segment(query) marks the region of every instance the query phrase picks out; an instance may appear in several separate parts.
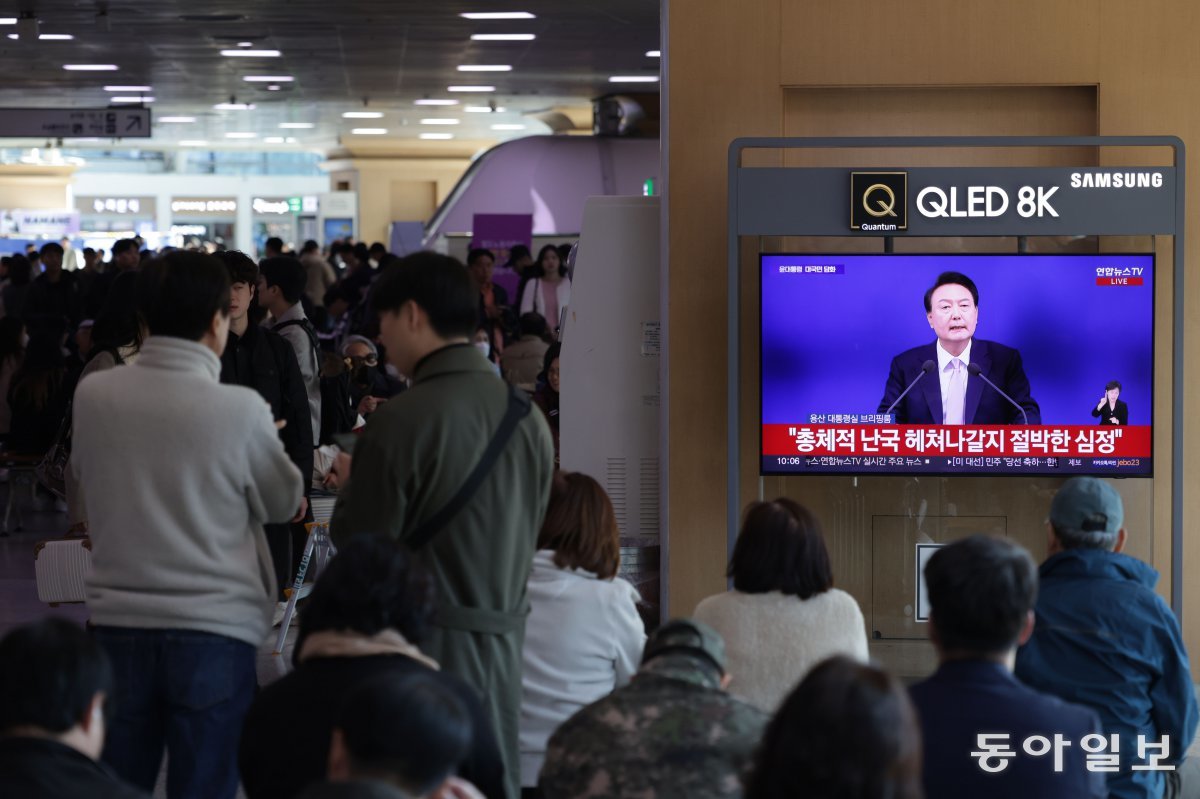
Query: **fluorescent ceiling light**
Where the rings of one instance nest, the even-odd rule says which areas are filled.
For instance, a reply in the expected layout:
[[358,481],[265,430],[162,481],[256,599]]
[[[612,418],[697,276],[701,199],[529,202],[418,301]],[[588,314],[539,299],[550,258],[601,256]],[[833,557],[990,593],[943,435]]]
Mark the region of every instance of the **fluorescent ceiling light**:
[[512,65],[458,65],[457,70],[461,72],[508,72],[512,71]]
[[613,76],[609,78],[609,83],[655,83],[659,82],[659,76]]
[[155,101],[155,97],[151,96],[115,96],[110,98],[110,103],[151,103]]
[[280,129],[311,129],[314,127],[314,123],[304,122],[287,122],[278,124]]
[[209,143],[205,140],[182,140],[177,143],[182,146],[205,146]]
[[160,123],[176,123],[180,124],[189,123],[193,123],[196,121],[195,117],[187,116],[162,116],[157,118],[153,121]]
[[281,51],[272,49],[227,49],[219,51],[221,55],[227,57],[249,57],[272,58],[281,56]]
[[238,47],[242,48],[246,48],[253,47],[253,42],[246,41],[238,42]]
[[425,125],[456,125],[460,124],[460,120],[452,118],[424,118],[420,120],[420,124]]
[[421,133],[419,136],[420,139],[429,140],[448,140],[454,138],[453,134],[447,133]]
[[513,33],[509,34],[473,34],[470,38],[475,41],[531,41],[536,39],[536,35],[531,33]]
[[661,50],[650,50],[645,53],[646,57],[657,58],[661,57]]
[[231,139],[252,139],[257,137],[257,134],[253,132],[227,132],[224,137]]
[[383,112],[365,111],[353,111],[349,112],[344,112],[341,117],[348,119],[378,119],[384,116]]
[[458,105],[459,101],[451,99],[419,99],[413,102],[415,105],[424,106],[451,106]]
[[465,106],[463,110],[470,113],[500,113],[506,110],[504,107],[478,106]]
[[147,92],[152,91],[152,86],[131,86],[108,85],[103,87],[106,92]]
[[384,135],[389,131],[385,128],[353,128],[350,133],[357,135]]
[[267,91],[280,91],[281,87],[275,84],[267,85]]
[[64,64],[63,69],[67,71],[116,71],[119,69],[117,65],[109,64]]
[[40,34],[38,38],[44,41],[69,41],[74,40],[75,36],[68,34]]
[[491,130],[502,131],[514,131],[525,130],[527,126],[520,124],[495,124],[491,126]]
[[9,17],[0,18],[0,25],[13,25],[17,24],[17,18]]
[[240,111],[253,110],[257,107],[253,104],[241,103],[231,102],[233,103],[218,103],[213,106],[214,110],[225,111]]
[[495,92],[495,86],[477,85],[454,85],[447,88],[449,92],[470,93],[478,93]]
[[253,75],[249,76],[244,76],[243,79],[246,82],[277,83],[282,83],[291,82],[295,79],[291,76],[268,76]]
[[264,143],[275,144],[280,144],[285,142],[284,137],[272,136],[274,137],[267,137],[263,139]]
[[469,12],[460,14],[461,17],[473,20],[505,20],[520,19],[527,20],[536,18],[534,14],[527,12]]

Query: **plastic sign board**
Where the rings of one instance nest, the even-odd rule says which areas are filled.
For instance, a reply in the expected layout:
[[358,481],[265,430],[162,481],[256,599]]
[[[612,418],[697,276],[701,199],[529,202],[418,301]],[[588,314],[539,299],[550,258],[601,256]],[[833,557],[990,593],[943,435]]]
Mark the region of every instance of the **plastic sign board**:
[[151,138],[151,111],[147,108],[118,108],[75,109],[32,108],[0,109],[0,138],[48,137],[67,138],[77,137],[100,138]]

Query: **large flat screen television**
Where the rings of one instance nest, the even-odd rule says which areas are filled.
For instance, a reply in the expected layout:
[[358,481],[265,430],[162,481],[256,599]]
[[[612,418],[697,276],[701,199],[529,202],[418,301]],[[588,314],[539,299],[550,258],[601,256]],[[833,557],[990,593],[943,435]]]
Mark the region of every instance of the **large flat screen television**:
[[1152,435],[1154,339],[1154,256],[1149,254],[1046,255],[946,254],[765,254],[761,256],[761,470],[763,474],[930,473],[1152,476]]

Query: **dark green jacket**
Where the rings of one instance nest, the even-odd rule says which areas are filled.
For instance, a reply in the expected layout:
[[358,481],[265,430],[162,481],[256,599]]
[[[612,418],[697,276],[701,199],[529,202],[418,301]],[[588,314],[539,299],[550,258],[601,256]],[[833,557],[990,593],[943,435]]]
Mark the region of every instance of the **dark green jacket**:
[[[554,459],[551,437],[543,416],[534,410],[522,420],[503,453],[470,502],[425,546],[424,561],[434,578],[440,604],[434,626],[422,649],[447,669],[477,688],[488,705],[502,750],[512,796],[519,791],[518,735],[524,626],[527,612],[526,584],[548,500]],[[355,448],[351,478],[340,494],[330,529],[336,545],[359,533],[377,533],[400,539],[451,500],[481,457],[507,409],[508,388],[474,346],[463,344],[439,349],[416,365],[413,388],[390,400],[372,415]]]

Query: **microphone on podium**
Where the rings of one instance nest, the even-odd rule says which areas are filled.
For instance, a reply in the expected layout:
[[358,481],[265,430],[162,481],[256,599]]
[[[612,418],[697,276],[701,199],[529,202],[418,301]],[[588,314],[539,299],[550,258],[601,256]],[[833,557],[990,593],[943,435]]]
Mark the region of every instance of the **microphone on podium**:
[[936,363],[932,360],[927,360],[922,364],[921,371],[897,398],[886,410],[885,415],[890,416],[894,409],[900,402],[924,376],[936,370]]
[[984,375],[980,366],[976,363],[972,362],[967,367],[969,374],[981,378],[985,383],[991,387],[1018,410],[1021,414],[1024,420],[1025,425],[1029,425],[1027,414],[1024,408],[1003,391],[992,381]]

